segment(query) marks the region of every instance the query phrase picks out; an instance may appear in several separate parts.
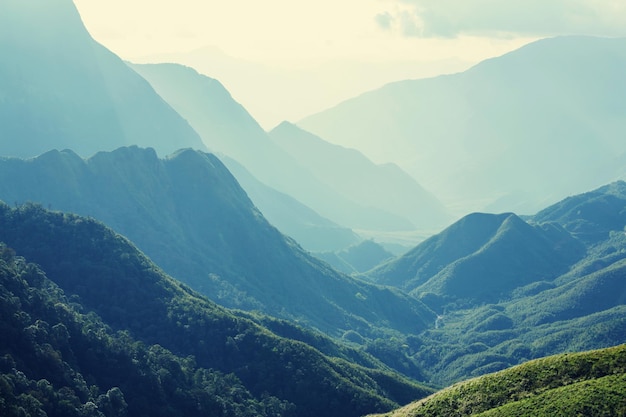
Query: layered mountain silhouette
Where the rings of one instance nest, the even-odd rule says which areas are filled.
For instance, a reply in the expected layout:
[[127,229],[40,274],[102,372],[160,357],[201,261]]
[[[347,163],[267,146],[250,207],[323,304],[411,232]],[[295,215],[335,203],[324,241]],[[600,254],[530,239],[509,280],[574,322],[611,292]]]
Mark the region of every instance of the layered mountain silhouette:
[[503,56],[485,61],[462,73],[426,79],[397,82],[344,102],[335,107],[304,119],[297,124],[335,144],[357,149],[377,162],[395,162],[412,175],[431,192],[462,214],[472,211],[514,211],[521,214],[531,214],[569,195],[586,191],[614,180],[623,173],[623,161],[626,145],[622,139],[626,126],[625,108],[620,98],[626,94],[626,83],[622,75],[626,67],[626,38],[562,37],[537,41]]
[[292,197],[264,184],[257,179],[244,167],[232,158],[222,155],[220,158],[225,164],[257,207],[268,221],[283,233],[293,238],[304,248],[312,252],[337,251],[359,242],[363,239],[350,229],[339,225],[323,217],[313,210]]
[[[72,415],[103,416],[130,415],[183,416],[221,415],[236,417],[245,415],[284,416],[359,416],[369,412],[384,411],[431,391],[391,372],[367,355],[335,345],[332,357],[302,342],[280,337],[249,319],[218,306],[165,274],[126,239],[95,220],[60,212],[49,212],[39,206],[29,205],[12,208],[0,203],[0,240],[11,246],[0,245],[0,295],[2,300],[0,380],[2,384],[0,408],[4,415],[17,415],[45,410],[50,416]],[[317,334],[320,345],[333,346],[333,342]]]
[[319,258],[327,262],[337,270],[350,274],[356,274],[368,271],[379,265],[392,259],[394,255],[379,244],[371,240],[365,240],[357,244],[352,245],[344,249],[333,252],[323,252],[314,254]]
[[[399,170],[389,168],[372,171],[367,163],[368,172],[350,172],[349,167],[337,173],[341,178],[330,178],[318,175],[323,168],[317,166],[315,173],[311,169],[311,162],[296,158],[274,141],[267,134],[241,105],[236,102],[218,81],[197,73],[194,69],[174,64],[155,64],[151,65],[132,65],[136,70],[149,81],[160,94],[199,132],[208,148],[214,152],[228,156],[242,165],[261,182],[293,197],[335,223],[354,229],[377,230],[411,230],[415,227],[405,214],[399,216],[396,212],[411,213],[411,218],[416,218],[415,211],[421,212],[425,217],[435,215],[434,224],[446,216],[438,210],[437,202],[414,182],[408,185]],[[396,194],[396,204],[384,203],[385,196],[354,190],[350,193],[344,193],[345,185],[349,183],[349,177],[360,174],[364,177],[371,177],[374,171],[376,184],[385,184],[387,190],[401,189]],[[410,207],[415,207],[415,200],[419,200],[419,206],[413,211],[407,208],[403,212],[399,207],[405,204]],[[336,189],[338,180],[344,185],[343,189]],[[338,157],[329,153],[328,160]],[[402,199],[403,191],[411,190]],[[325,147],[325,151],[332,151],[331,147]],[[389,210],[392,205],[395,209]]]
[[33,157],[54,148],[70,148],[81,155],[90,156],[99,150],[109,150],[128,145],[152,146],[163,156],[181,148],[205,149],[199,135],[154,90],[150,85],[115,55],[92,39],[82,23],[79,14],[71,0],[46,1],[42,0],[7,0],[0,4],[0,81],[0,154],[21,157]]
[[343,275],[311,256],[291,239],[287,238],[267,222],[223,164],[213,155],[191,150],[182,150],[164,159],[159,159],[153,150],[131,147],[109,152],[101,152],[86,160],[69,151],[52,151],[30,160],[7,158],[0,160],[0,177],[13,179],[0,183],[0,199],[12,204],[33,201],[52,208],[91,216],[104,222],[129,238],[167,272],[224,305],[259,310],[279,316],[298,320],[338,336],[344,331],[355,330],[368,334],[378,325],[409,332],[425,328],[434,320],[433,313],[420,302],[397,291],[375,286]]
[[305,167],[325,183],[330,184],[339,193],[352,199],[408,219],[419,229],[436,230],[449,223],[451,219],[443,206],[436,198],[425,190],[411,177],[394,164],[375,165],[358,151],[331,144],[289,122],[283,122],[269,133],[272,140],[276,142],[300,164]]

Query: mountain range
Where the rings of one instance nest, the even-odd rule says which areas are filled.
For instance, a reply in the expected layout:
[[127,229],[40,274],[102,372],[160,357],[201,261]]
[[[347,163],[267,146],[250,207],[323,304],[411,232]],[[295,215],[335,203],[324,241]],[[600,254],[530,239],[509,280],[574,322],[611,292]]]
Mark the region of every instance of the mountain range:
[[626,290],[622,282],[625,273],[626,243],[623,196],[626,191],[626,182],[619,181],[580,195],[570,197],[524,220],[510,212],[498,215],[479,213],[470,214],[405,254],[365,273],[370,279],[409,291],[439,314],[434,328],[407,338],[408,353],[422,369],[429,369],[431,380],[444,385],[466,378],[503,369],[527,360],[564,352],[601,348],[623,343],[626,330],[625,308]]
[[[287,123],[267,134],[241,105],[236,102],[218,81],[197,73],[194,69],[174,64],[132,65],[199,133],[208,148],[218,154],[224,154],[244,166],[252,175],[265,184],[295,198],[321,215],[340,225],[354,229],[385,231],[413,230],[417,227],[438,228],[448,220],[445,210],[437,200],[397,167],[390,166],[378,167],[354,150],[341,150],[328,144],[319,138],[314,139],[318,150],[306,160],[302,153],[294,154],[294,145],[303,148],[305,143],[311,143],[311,136],[292,126],[288,131]],[[368,180],[355,184],[354,178],[359,176]],[[329,175],[328,170],[333,160],[332,171],[335,175]],[[370,186],[369,191],[363,189],[364,182]]]
[[623,173],[623,163],[626,147],[621,139],[625,128],[625,107],[620,98],[626,94],[626,84],[622,76],[626,66],[626,38],[560,37],[541,40],[499,57],[484,61],[461,73],[425,79],[400,81],[343,102],[334,107],[303,119],[297,125],[335,144],[357,149],[377,163],[395,162],[449,207],[462,215],[472,211],[511,212],[531,214],[570,195],[580,193],[618,179]]
[[[296,124],[285,122],[266,133],[218,81],[177,64],[137,65],[124,62],[91,39],[70,0],[7,0],[0,8],[0,187],[0,271],[0,416],[119,416],[356,416],[387,411],[474,376],[410,408],[409,414],[428,410],[443,415],[483,415],[583,413],[590,415],[623,414],[623,347],[572,355],[577,352],[626,343],[626,182],[613,180],[625,172],[623,95],[624,39],[569,37],[540,41],[459,74],[391,84]],[[433,234],[395,257],[387,240]]]

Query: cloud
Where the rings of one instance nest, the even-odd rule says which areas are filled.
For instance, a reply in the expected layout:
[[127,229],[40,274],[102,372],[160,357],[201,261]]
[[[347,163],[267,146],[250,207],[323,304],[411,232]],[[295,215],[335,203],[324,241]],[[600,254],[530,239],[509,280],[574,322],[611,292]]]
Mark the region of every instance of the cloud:
[[506,36],[517,35],[536,36],[578,34],[609,36],[626,36],[626,2],[621,0],[431,0],[391,0],[394,5],[393,10],[380,13],[375,20],[381,28],[400,33],[404,36],[430,38],[434,37],[453,38],[462,35]]

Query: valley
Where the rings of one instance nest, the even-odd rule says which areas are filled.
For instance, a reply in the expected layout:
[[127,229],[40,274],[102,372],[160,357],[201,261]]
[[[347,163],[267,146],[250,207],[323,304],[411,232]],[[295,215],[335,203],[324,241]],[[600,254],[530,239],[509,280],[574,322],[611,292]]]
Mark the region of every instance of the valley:
[[623,133],[626,107],[620,101],[626,64],[622,38],[570,37],[544,39],[456,74],[389,84],[294,123],[286,121],[266,132],[217,79],[176,63],[135,64],[121,59],[91,37],[71,0],[6,0],[0,7],[0,202],[0,416],[100,417],[135,416],[207,416],[328,417],[476,415],[625,415],[626,314],[626,192]]

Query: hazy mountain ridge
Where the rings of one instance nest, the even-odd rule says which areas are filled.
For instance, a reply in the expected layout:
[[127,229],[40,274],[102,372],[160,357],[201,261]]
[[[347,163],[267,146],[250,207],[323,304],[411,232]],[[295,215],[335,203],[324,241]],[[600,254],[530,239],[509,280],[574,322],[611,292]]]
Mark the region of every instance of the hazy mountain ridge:
[[266,219],[283,233],[295,239],[303,248],[315,252],[319,251],[338,250],[359,242],[361,238],[352,230],[337,224],[321,216],[316,212],[289,195],[280,192],[262,183],[240,164],[227,156],[221,155],[220,158],[228,168]]
[[376,207],[407,219],[417,228],[432,230],[447,224],[451,219],[442,204],[395,164],[376,165],[356,150],[334,145],[288,122],[284,122],[269,132],[271,139],[324,182],[330,184],[338,192],[370,206]]
[[379,244],[371,240],[365,240],[357,244],[352,245],[344,249],[333,252],[325,252],[315,253],[315,256],[327,262],[337,270],[350,274],[358,274],[368,271],[384,262],[394,258],[394,255]]
[[430,325],[434,320],[434,314],[420,302],[397,291],[380,287],[342,275],[304,251],[292,240],[285,237],[265,220],[223,164],[213,155],[191,150],[184,150],[160,160],[152,150],[133,147],[99,153],[86,161],[69,151],[53,151],[31,160],[0,159],[0,178],[14,178],[14,181],[0,183],[0,199],[13,203],[32,201],[54,208],[91,216],[104,222],[130,238],[166,271],[224,305],[263,311],[285,318],[297,319],[338,336],[344,331],[351,330],[372,335],[377,325],[413,332]]
[[[317,415],[321,412],[357,416],[371,409],[390,408],[390,396],[420,395],[429,391],[395,376],[381,367],[367,368],[353,365],[341,359],[326,357],[307,345],[278,337],[267,330],[218,306],[165,275],[128,241],[96,221],[60,212],[49,212],[37,206],[25,206],[12,209],[2,203],[0,207],[0,238],[40,265],[63,291],[56,290],[35,266],[26,266],[26,273],[13,272],[14,261],[9,250],[2,250],[3,305],[8,302],[11,310],[20,311],[20,296],[24,301],[23,308],[33,308],[19,319],[2,321],[12,338],[2,338],[3,366],[12,361],[31,378],[50,378],[56,391],[69,382],[58,379],[68,373],[85,371],[82,391],[75,392],[78,408],[86,408],[93,397],[119,386],[126,392],[129,415],[136,415],[148,409],[163,407],[158,415],[206,415],[208,406],[216,407],[215,401],[224,401],[222,415],[243,415],[258,406],[255,415]],[[23,326],[36,334],[38,362],[24,363],[31,351],[18,349],[15,343],[29,344],[20,334]],[[246,387],[237,395],[212,392],[214,384],[235,388],[242,384]],[[63,335],[56,330],[70,329],[72,337],[48,340],[47,328]],[[333,412],[318,400],[321,396],[334,404]],[[11,389],[3,385],[3,397],[10,398]],[[142,389],[146,384],[155,391],[150,394]],[[96,386],[90,392],[84,380]],[[181,383],[188,391],[174,389]],[[75,373],[79,386],[83,377]],[[232,371],[238,378],[224,376]],[[159,399],[149,397],[161,392]],[[274,400],[263,393],[278,396]],[[40,297],[31,297],[37,291]],[[73,301],[65,299],[63,292]]]
[[[311,172],[311,167],[300,162],[274,141],[270,137],[246,111],[228,95],[224,87],[215,80],[197,73],[194,69],[174,64],[154,64],[150,65],[131,65],[134,69],[144,76],[165,99],[188,120],[201,135],[207,146],[215,152],[222,153],[240,163],[261,182],[295,198],[325,217],[340,225],[354,229],[377,230],[411,230],[415,228],[407,218],[396,214],[399,209],[391,211],[379,204],[373,204],[371,194],[359,195],[352,193],[348,195],[334,187],[335,182]],[[432,196],[427,195],[417,184],[412,184],[413,190],[418,189],[427,213],[436,212],[437,206]],[[398,176],[393,173],[394,182],[390,181],[390,173],[381,171],[375,178],[393,189]],[[410,197],[399,197],[404,201]],[[438,220],[443,216],[437,212]],[[341,176],[349,175],[345,171]]]
[[70,148],[84,156],[89,156],[101,150],[110,150],[127,145],[152,146],[164,155],[182,147],[205,148],[198,134],[152,88],[147,82],[130,69],[115,55],[93,40],[85,28],[72,1],[6,0],[0,6],[0,52],[3,57],[0,68],[0,154],[9,156],[32,157],[54,148]]
[[620,138],[625,130],[624,108],[616,98],[625,95],[626,86],[621,75],[626,67],[625,39],[563,37],[538,41],[503,56],[484,61],[462,73],[426,79],[397,82],[344,102],[335,107],[302,120],[298,125],[334,143],[358,149],[377,162],[395,161],[438,197],[462,214],[471,211],[512,211],[523,214],[532,213],[569,195],[582,192],[617,179],[623,172],[618,157],[626,151]]

